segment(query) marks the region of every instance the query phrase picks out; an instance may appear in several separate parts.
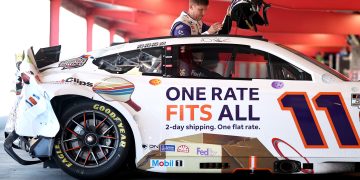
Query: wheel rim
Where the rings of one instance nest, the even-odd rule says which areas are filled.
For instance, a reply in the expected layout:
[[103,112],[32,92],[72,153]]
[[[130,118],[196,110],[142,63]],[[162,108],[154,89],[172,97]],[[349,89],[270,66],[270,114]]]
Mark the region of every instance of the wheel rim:
[[79,166],[86,168],[92,168],[101,166],[109,161],[113,158],[116,151],[119,146],[120,133],[117,127],[116,122],[107,115],[101,112],[95,111],[83,111],[76,114],[69,119],[65,125],[62,132],[61,137],[61,147],[63,151],[65,156],[73,163]]

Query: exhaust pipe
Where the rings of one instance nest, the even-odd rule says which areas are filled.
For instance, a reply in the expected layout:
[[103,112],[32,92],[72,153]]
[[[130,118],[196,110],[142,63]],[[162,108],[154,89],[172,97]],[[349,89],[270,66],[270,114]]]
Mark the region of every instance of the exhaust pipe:
[[277,173],[282,173],[287,174],[299,172],[301,171],[301,162],[293,160],[279,160],[274,162],[274,171]]

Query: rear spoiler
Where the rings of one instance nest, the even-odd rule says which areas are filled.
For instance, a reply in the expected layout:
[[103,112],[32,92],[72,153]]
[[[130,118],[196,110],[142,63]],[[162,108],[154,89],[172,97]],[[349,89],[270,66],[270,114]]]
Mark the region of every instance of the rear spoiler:
[[57,62],[59,62],[60,55],[61,45],[59,45],[57,46],[48,47],[44,48],[40,48],[34,57],[35,59],[36,65],[39,70],[41,68]]

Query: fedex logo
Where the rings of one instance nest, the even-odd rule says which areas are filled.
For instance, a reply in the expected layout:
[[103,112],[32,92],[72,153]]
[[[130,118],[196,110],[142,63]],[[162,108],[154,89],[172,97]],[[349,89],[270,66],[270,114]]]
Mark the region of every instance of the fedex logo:
[[182,167],[183,165],[183,164],[182,160],[171,160],[155,159],[151,159],[150,162],[150,167]]
[[217,154],[217,153],[209,148],[204,149],[198,148],[196,150],[197,155],[204,156],[216,156]]

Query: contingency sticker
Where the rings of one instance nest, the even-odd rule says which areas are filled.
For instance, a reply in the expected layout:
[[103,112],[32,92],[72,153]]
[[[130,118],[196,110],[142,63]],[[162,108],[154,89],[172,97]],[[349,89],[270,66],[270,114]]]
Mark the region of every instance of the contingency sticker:
[[352,94],[351,105],[352,106],[359,106],[360,108],[360,94]]

